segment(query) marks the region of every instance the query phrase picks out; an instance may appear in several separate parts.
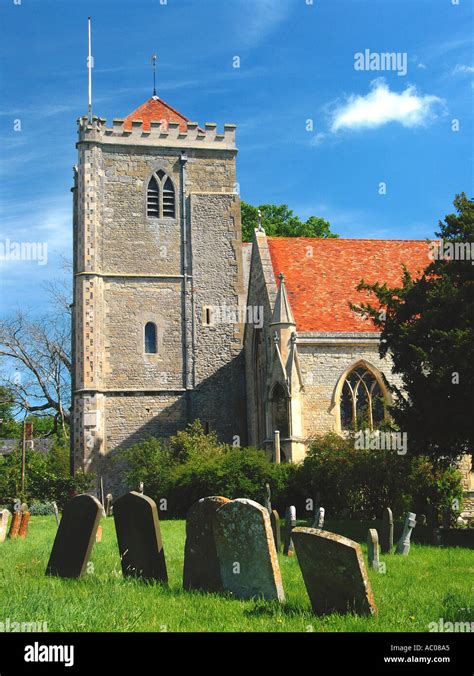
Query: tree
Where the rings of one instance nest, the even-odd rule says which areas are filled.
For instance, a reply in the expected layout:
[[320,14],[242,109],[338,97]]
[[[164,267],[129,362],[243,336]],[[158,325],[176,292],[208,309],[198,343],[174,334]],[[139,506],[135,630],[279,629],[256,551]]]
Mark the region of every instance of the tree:
[[330,231],[330,223],[320,217],[311,216],[303,223],[287,205],[274,205],[268,204],[257,207],[241,201],[242,231],[242,241],[250,242],[253,238],[254,231],[259,225],[258,211],[261,210],[262,226],[268,236],[291,237],[339,237]]
[[54,416],[54,432],[61,428],[65,434],[70,417],[70,376],[72,366],[70,356],[70,318],[54,316],[35,319],[24,313],[18,312],[12,318],[0,320],[0,355],[3,359],[0,379],[3,386],[10,393],[12,409],[15,415]]
[[19,424],[15,421],[14,414],[14,399],[13,394],[9,388],[4,386],[0,386],[0,438],[13,438],[19,436]]
[[[378,306],[369,303],[351,307],[360,314],[371,317],[381,332],[380,354],[382,358],[390,354],[393,360],[393,372],[401,376],[403,388],[391,387],[396,395],[391,411],[398,426],[408,434],[409,452],[428,454],[442,464],[474,449],[474,420],[473,411],[474,389],[474,202],[462,193],[453,200],[457,214],[446,215],[444,223],[440,221],[437,235],[441,238],[442,248],[432,247],[432,261],[420,277],[414,280],[405,268],[400,288],[390,288],[385,284],[367,284],[362,281],[358,288],[372,292],[377,300]],[[450,260],[441,254],[445,251],[454,253]]]

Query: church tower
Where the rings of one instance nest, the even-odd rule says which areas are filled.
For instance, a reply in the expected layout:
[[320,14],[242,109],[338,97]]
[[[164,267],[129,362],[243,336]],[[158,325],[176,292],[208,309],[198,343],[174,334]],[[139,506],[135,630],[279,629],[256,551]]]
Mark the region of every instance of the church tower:
[[216,431],[223,442],[246,443],[242,325],[228,319],[245,302],[242,263],[240,203],[236,188],[236,164],[235,125],[225,125],[221,134],[213,123],[200,128],[155,95],[124,119],[115,119],[109,128],[103,118],[81,118],[78,122],[78,163],[75,168],[74,199],[73,412],[73,465],[103,476],[107,487],[112,484],[109,454],[150,436],[167,437],[198,417],[207,429]]

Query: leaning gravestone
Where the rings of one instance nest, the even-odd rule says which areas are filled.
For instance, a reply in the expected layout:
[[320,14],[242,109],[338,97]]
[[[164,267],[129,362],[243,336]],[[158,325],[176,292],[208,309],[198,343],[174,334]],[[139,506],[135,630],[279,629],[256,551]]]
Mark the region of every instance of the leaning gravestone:
[[271,526],[273,534],[275,545],[277,552],[279,552],[281,547],[281,533],[280,518],[277,510],[272,510],[270,517]]
[[223,588],[214,535],[213,524],[214,515],[220,507],[229,502],[227,498],[220,496],[211,496],[202,499],[192,505],[187,513],[186,524],[186,537],[183,576],[183,589],[199,589],[211,592],[222,591]]
[[312,526],[313,528],[322,529],[324,526],[325,513],[325,509],[323,507],[319,507],[315,515],[314,521]]
[[370,567],[378,571],[380,566],[379,553],[379,540],[378,533],[376,529],[369,529],[368,534],[367,541],[368,561],[369,567]]
[[284,541],[283,548],[283,553],[288,556],[294,556],[294,549],[291,534],[292,534],[292,530],[296,525],[296,507],[292,506],[287,508],[285,515]]
[[22,512],[19,510],[14,510],[13,514],[8,535],[8,539],[15,539],[18,535],[22,517]]
[[284,593],[275,544],[271,528],[270,519],[267,509],[250,499],[238,499],[225,504],[217,510],[214,519],[214,532],[217,552],[224,589],[231,592],[238,598],[244,599],[260,597],[270,600],[284,601]]
[[84,574],[91,553],[102,512],[102,505],[95,497],[84,494],[71,499],[64,508],[45,574],[69,578],[79,578]]
[[377,610],[364,562],[360,545],[352,540],[330,532],[309,528],[295,528],[292,534],[298,560],[313,610],[316,615],[323,615],[335,612],[343,614],[352,612],[364,615],[376,614]]
[[4,509],[0,511],[0,543],[4,542],[6,538],[8,525],[9,515],[10,514],[8,510]]
[[393,546],[393,534],[394,530],[393,517],[392,510],[388,507],[384,509],[382,518],[381,537],[380,541],[381,547],[381,552],[386,554],[390,554],[392,550]]
[[167,583],[168,579],[164,552],[156,503],[149,497],[134,491],[122,496],[114,502],[114,519],[121,561],[123,575],[136,577],[144,579],[152,579]]
[[411,534],[413,529],[416,525],[416,513],[408,513],[406,518],[402,535],[398,542],[396,546],[396,553],[402,555],[408,555],[410,549],[411,541],[410,543]]

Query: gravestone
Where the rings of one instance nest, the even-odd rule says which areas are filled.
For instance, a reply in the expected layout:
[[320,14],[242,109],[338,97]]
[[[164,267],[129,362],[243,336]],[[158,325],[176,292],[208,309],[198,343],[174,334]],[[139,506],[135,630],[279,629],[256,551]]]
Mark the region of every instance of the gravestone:
[[451,521],[452,517],[451,508],[449,507],[445,507],[443,508],[442,517],[442,525],[444,529],[449,529],[451,526]]
[[109,517],[112,515],[113,511],[113,507],[112,505],[113,501],[113,497],[111,493],[108,493],[106,497],[106,501],[105,508],[106,516]]
[[394,530],[393,517],[392,510],[388,507],[384,509],[382,518],[381,537],[380,542],[381,548],[381,552],[389,555],[392,551],[393,545],[393,534]]
[[321,529],[324,527],[325,512],[325,510],[323,507],[319,507],[315,515],[314,521],[311,527]]
[[413,529],[416,525],[416,514],[412,513],[408,513],[406,518],[402,535],[397,544],[396,549],[396,553],[402,555],[408,555],[410,548],[410,542],[411,534]]
[[368,534],[367,540],[368,560],[369,567],[370,567],[378,571],[380,566],[379,553],[379,540],[378,533],[376,529],[369,529]]
[[364,562],[361,549],[359,544],[347,538],[327,531],[309,528],[295,528],[292,534],[298,560],[313,611],[317,615],[325,615],[335,612],[343,614],[352,612],[363,615],[375,614],[377,610]]
[[270,600],[284,601],[284,593],[275,544],[271,528],[270,519],[267,509],[250,499],[238,499],[226,503],[216,511],[214,518],[214,534],[222,581],[225,590],[231,592],[238,598],[244,599],[260,597]]
[[292,530],[296,525],[296,509],[293,505],[287,508],[285,515],[284,540],[283,543],[283,553],[288,556],[294,556],[294,549],[292,540],[291,536]]
[[221,496],[211,496],[202,499],[192,505],[187,514],[186,523],[186,537],[183,576],[183,589],[199,589],[211,592],[222,591],[223,588],[213,529],[213,521],[216,511],[230,500]]
[[270,517],[271,526],[273,534],[275,545],[277,552],[279,552],[281,547],[281,533],[280,518],[277,510],[272,510]]
[[123,575],[156,580],[167,583],[168,579],[164,551],[161,536],[157,505],[150,497],[134,491],[122,496],[114,502],[114,518]]
[[6,508],[0,511],[0,543],[4,542],[6,538],[9,518],[9,512]]
[[417,521],[417,525],[424,526],[428,525],[427,524],[427,518],[425,514],[420,514],[418,517]]
[[102,505],[95,497],[84,494],[72,498],[64,507],[59,527],[57,531],[45,574],[69,578],[79,578],[84,574],[91,553],[102,512]]
[[18,537],[22,539],[25,539],[27,535],[29,522],[30,518],[30,512],[28,511],[22,511],[21,514],[21,520],[19,529],[18,533]]
[[60,520],[60,519],[58,507],[56,502],[53,502],[52,505],[53,505],[53,509],[57,525],[59,528]]
[[15,539],[18,535],[19,530],[22,516],[22,512],[16,509],[13,514],[11,521],[8,535],[8,539]]
[[265,485],[265,506],[269,514],[270,516],[272,512],[271,495],[271,490],[270,486],[267,482]]

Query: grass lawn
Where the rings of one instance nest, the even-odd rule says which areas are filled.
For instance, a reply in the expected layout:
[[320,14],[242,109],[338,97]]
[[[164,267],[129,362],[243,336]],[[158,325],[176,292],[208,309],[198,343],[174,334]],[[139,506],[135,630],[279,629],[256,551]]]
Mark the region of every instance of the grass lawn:
[[[227,596],[182,591],[182,579],[185,521],[163,521],[161,526],[170,583],[169,588],[122,578],[113,519],[102,520],[103,530],[102,542],[94,545],[89,573],[81,581],[46,577],[44,573],[56,530],[54,516],[31,517],[28,540],[6,541],[0,545],[0,622],[38,622],[47,621],[49,631],[105,632],[146,631],[152,632],[273,631],[360,631],[367,632],[388,631],[411,632],[428,631],[430,621],[474,621],[474,555],[472,550],[457,548],[438,548],[414,544],[408,557],[382,555],[381,560],[386,562],[387,574],[368,571],[379,611],[378,617],[365,618],[335,615],[317,619],[312,613],[296,557],[279,556],[286,598],[285,606],[259,600],[240,601]],[[347,524],[328,521],[325,527],[360,541],[366,555],[365,536],[368,524]]]

